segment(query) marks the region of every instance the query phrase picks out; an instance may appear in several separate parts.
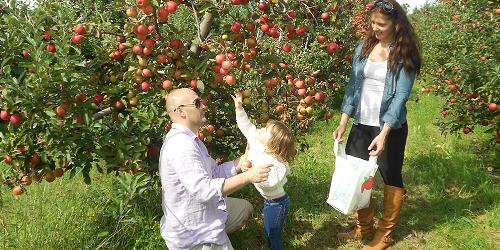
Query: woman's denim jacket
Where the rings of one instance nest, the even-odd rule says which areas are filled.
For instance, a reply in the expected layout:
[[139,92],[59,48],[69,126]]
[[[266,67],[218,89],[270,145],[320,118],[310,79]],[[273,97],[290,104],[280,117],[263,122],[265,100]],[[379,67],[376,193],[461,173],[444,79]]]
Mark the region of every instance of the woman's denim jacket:
[[[395,73],[390,70],[388,66],[379,117],[381,129],[386,122],[392,129],[399,129],[406,121],[406,104],[416,76],[415,72],[407,72],[403,67],[402,62],[399,62]],[[346,88],[341,108],[341,112],[346,114],[350,117],[354,117],[354,124],[358,124],[360,117],[360,100],[364,79],[364,69],[368,58],[363,58],[359,59],[362,47],[362,43],[355,49],[353,58],[352,67],[348,84]]]

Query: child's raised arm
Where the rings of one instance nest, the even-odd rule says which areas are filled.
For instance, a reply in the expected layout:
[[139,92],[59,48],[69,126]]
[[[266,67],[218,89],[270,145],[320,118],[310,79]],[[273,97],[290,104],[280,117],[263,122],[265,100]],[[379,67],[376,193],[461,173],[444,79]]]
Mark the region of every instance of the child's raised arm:
[[238,127],[247,139],[248,141],[252,141],[255,137],[256,131],[256,125],[252,124],[247,115],[243,107],[242,102],[242,96],[241,92],[236,92],[234,96],[232,96],[232,97],[234,101],[236,113],[236,119]]

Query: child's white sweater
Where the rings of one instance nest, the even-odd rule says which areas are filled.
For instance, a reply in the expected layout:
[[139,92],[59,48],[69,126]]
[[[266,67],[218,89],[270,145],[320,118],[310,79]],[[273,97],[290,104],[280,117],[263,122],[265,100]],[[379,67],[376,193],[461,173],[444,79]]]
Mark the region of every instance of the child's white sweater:
[[256,188],[265,199],[273,199],[281,197],[286,194],[284,188],[284,186],[287,181],[286,175],[290,175],[290,169],[288,164],[280,162],[277,158],[270,154],[265,152],[265,147],[256,139],[256,126],[252,124],[244,110],[236,112],[236,119],[239,128],[246,138],[250,147],[248,154],[248,158],[252,163],[252,165],[263,164],[272,164],[267,181],[254,184]]

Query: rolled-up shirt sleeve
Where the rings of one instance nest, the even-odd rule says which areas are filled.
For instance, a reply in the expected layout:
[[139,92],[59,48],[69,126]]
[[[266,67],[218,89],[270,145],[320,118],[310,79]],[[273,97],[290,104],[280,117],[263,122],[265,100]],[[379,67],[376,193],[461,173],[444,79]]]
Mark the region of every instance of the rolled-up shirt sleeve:
[[230,162],[225,162],[217,166],[217,165],[213,168],[213,172],[212,176],[215,178],[228,178],[233,176],[237,174],[236,169],[234,163],[234,161],[228,161]]
[[182,143],[182,145],[178,145],[178,148],[183,150],[176,150],[175,155],[176,156],[169,160],[177,161],[172,165],[177,173],[180,181],[186,189],[193,197],[195,199],[203,203],[208,201],[213,198],[222,199],[223,196],[222,191],[222,186],[226,178],[212,178],[206,168],[212,166],[205,166],[200,152],[192,143]]

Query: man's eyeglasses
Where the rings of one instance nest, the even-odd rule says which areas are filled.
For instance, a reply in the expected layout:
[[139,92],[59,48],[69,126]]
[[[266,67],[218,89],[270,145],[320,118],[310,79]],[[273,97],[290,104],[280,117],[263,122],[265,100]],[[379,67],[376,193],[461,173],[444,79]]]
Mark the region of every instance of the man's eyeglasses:
[[372,10],[376,8],[377,7],[382,4],[382,8],[386,13],[391,14],[394,12],[394,7],[392,3],[388,1],[384,0],[376,0],[373,5]]
[[193,106],[198,109],[200,109],[202,105],[202,101],[201,98],[198,98],[194,99],[193,103],[185,104],[178,105],[176,109],[180,108],[181,107]]

